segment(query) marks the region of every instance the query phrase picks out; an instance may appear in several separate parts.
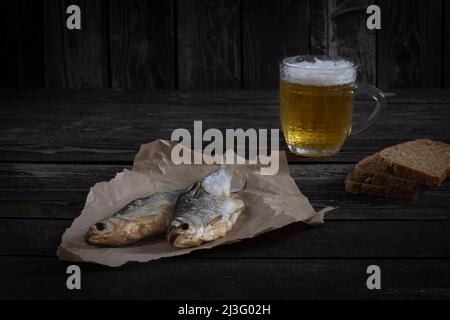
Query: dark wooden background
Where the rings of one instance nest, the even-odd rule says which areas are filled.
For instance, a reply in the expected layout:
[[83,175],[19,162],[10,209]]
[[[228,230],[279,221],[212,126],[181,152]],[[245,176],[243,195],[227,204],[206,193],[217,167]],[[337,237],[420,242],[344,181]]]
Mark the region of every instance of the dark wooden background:
[[[155,89],[276,88],[278,81],[278,61],[282,56],[308,53],[341,55],[351,57],[361,63],[360,80],[386,88],[429,88],[450,87],[450,39],[450,3],[444,0],[262,0],[177,0],[159,1],[125,0],[1,0],[0,5],[2,16],[0,20],[0,87],[91,88]],[[369,32],[366,27],[366,7],[371,4],[379,4],[382,12],[382,30]],[[69,4],[79,4],[82,12],[82,30],[69,30],[65,27],[66,9]]]

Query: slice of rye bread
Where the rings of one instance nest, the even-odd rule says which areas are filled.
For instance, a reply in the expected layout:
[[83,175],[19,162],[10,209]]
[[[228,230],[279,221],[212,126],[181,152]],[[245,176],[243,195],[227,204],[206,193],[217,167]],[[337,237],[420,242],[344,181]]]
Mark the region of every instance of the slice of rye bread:
[[446,144],[442,142],[425,139],[420,139],[407,142],[386,148],[379,152],[379,156],[387,167],[390,169],[393,174],[401,177],[431,186],[440,186],[450,173],[450,145]]
[[376,153],[363,159],[356,165],[352,173],[352,179],[354,182],[358,182],[366,184],[372,184],[388,188],[392,187],[405,190],[405,192],[418,192],[420,188],[420,184],[412,180],[407,179],[394,175],[388,167]]
[[371,196],[384,197],[389,199],[406,200],[416,200],[418,196],[418,190],[413,190],[390,186],[383,186],[355,181],[353,177],[351,172],[347,177],[345,181],[345,190],[350,193],[360,195],[366,195]]

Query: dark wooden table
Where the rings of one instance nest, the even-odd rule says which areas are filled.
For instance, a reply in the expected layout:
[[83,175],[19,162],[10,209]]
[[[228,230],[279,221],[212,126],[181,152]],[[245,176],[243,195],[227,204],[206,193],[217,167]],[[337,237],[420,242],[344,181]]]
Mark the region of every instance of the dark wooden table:
[[[450,142],[450,91],[394,91],[388,93],[389,106],[379,122],[369,131],[349,139],[339,155],[328,159],[307,159],[290,156],[290,171],[301,190],[317,209],[327,206],[338,206],[322,226],[308,227],[300,223],[239,243],[145,264],[131,263],[119,268],[82,264],[82,290],[69,291],[66,287],[66,264],[54,256],[62,233],[80,213],[90,186],[99,181],[109,180],[118,172],[130,167],[139,145],[160,138],[169,138],[173,128],[193,128],[193,120],[203,120],[204,127],[231,128],[279,128],[277,91],[226,91],[208,92],[164,91],[143,93],[95,90],[2,90],[0,95],[0,298],[70,298],[169,298],[182,299],[205,298],[307,298],[450,298],[450,181],[438,189],[424,188],[417,202],[405,202],[350,195],[344,192],[344,177],[356,161],[384,147],[407,140],[424,137]],[[382,290],[366,289],[366,267],[373,264],[380,265],[382,272]],[[356,109],[365,109],[363,101]]]

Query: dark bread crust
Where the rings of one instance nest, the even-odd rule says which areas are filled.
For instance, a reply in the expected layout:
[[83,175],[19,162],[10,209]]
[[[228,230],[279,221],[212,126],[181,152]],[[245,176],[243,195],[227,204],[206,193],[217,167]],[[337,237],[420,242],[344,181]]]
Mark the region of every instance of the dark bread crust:
[[406,189],[390,186],[383,186],[372,184],[365,183],[353,180],[352,173],[350,173],[347,177],[345,181],[345,190],[350,193],[355,194],[366,195],[371,196],[384,197],[389,199],[406,200],[416,200],[418,196],[418,190]]
[[372,196],[378,196],[392,199],[413,200],[417,199],[418,194],[421,184],[425,184],[429,186],[439,186],[447,177],[450,173],[450,145],[446,144],[442,142],[425,139],[420,139],[392,146],[382,150],[378,153],[365,158],[359,162],[351,173],[347,175],[345,182],[345,188],[347,192],[355,194],[362,194]]
[[391,171],[388,166],[386,166],[377,154],[362,159],[355,167],[352,174],[352,181],[359,182],[366,184],[372,184],[384,187],[393,187],[408,190],[412,192],[418,192],[420,188],[420,184],[415,181],[396,176]]
[[435,187],[440,186],[450,173],[450,145],[446,144],[442,142],[425,139],[410,141],[387,148],[379,152],[379,157],[387,167],[391,170],[393,174],[413,181]]

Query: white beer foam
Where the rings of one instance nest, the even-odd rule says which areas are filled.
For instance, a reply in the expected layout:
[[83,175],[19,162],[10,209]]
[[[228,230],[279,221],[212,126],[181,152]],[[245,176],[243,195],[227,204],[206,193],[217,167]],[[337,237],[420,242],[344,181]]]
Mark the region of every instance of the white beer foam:
[[298,84],[316,86],[330,86],[347,84],[355,82],[356,78],[356,66],[350,61],[342,59],[320,59],[316,57],[307,60],[297,57],[284,58],[282,64],[281,77],[282,79],[289,82]]

